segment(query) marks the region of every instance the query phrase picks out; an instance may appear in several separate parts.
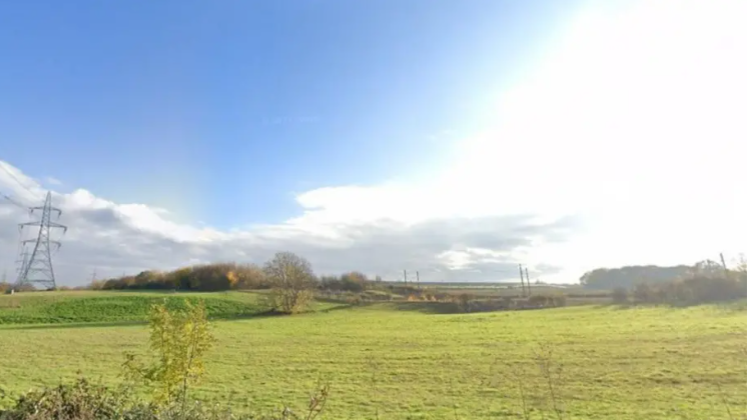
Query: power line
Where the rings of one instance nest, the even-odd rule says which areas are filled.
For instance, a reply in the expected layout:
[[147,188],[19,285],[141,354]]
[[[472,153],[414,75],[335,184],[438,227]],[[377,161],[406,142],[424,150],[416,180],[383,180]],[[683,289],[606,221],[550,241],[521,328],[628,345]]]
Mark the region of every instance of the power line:
[[40,199],[40,197],[35,193],[27,186],[20,182],[20,180],[7,168],[5,163],[3,162],[1,163],[0,164],[0,168],[1,168],[20,186],[25,189],[36,199]]
[[29,210],[29,207],[24,205],[23,204],[16,201],[7,195],[5,194],[0,194],[1,195],[7,200],[11,203],[25,210]]

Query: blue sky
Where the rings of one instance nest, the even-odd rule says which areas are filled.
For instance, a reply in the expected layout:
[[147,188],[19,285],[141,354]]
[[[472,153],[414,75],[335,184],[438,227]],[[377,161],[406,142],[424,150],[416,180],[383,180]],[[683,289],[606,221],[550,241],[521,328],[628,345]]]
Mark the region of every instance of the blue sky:
[[448,160],[454,138],[480,130],[486,117],[483,106],[489,96],[512,82],[571,9],[572,2],[494,0],[416,0],[352,1],[344,0],[60,2],[50,1],[0,3],[0,149],[4,158],[33,177],[53,176],[65,182],[60,189],[85,188],[97,195],[120,203],[135,202],[168,208],[182,221],[203,221],[218,228],[283,221],[299,212],[293,194],[330,185],[362,185],[415,178]]
[[[742,0],[593,0],[536,2],[513,0],[346,0],[57,2],[0,1],[0,192],[28,202],[52,189],[54,204],[65,210],[60,222],[70,226],[54,264],[66,284],[81,284],[95,268],[103,277],[215,261],[263,262],[277,251],[292,251],[308,259],[320,274],[357,270],[397,281],[403,270],[418,271],[424,280],[475,281],[516,280],[518,263],[528,267],[534,278],[555,282],[575,282],[584,272],[601,267],[690,264],[723,253],[730,262],[746,251],[747,201],[740,189],[747,131],[743,118],[747,96],[746,3]],[[18,247],[18,223],[28,221],[28,212],[0,199],[0,268],[13,266]]]

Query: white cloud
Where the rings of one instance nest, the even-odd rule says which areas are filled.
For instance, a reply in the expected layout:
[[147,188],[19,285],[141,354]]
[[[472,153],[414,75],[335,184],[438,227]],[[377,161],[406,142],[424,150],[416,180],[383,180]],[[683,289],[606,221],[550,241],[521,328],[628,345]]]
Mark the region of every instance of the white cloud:
[[[88,280],[93,269],[97,268],[98,276],[111,276],[153,268],[166,269],[193,263],[225,260],[263,262],[276,251],[289,250],[309,258],[319,272],[338,272],[355,269],[392,279],[398,279],[403,269],[418,270],[423,280],[487,280],[511,277],[517,262],[513,254],[528,246],[537,238],[549,241],[561,240],[575,225],[575,219],[562,219],[539,222],[529,215],[486,215],[476,218],[451,217],[416,217],[416,211],[427,211],[426,205],[406,196],[404,187],[347,187],[315,190],[300,195],[297,202],[305,210],[300,216],[281,224],[258,226],[244,230],[224,231],[175,223],[168,219],[168,212],[138,204],[118,204],[94,196],[88,191],[79,189],[67,194],[53,193],[53,203],[64,211],[60,222],[70,227],[63,239],[64,246],[55,257],[55,266],[62,283],[79,284]],[[6,257],[2,263],[8,267],[16,250],[18,235],[15,224],[27,218],[25,211],[3,201],[0,205],[0,250]],[[4,172],[0,172],[0,187],[16,194],[26,190]],[[27,186],[41,197],[40,187],[14,167],[4,163]],[[407,211],[395,205],[381,205],[400,194]]]
[[49,176],[45,178],[46,183],[53,186],[59,186],[63,185],[63,182],[56,178]]
[[[84,282],[96,266],[100,275],[116,275],[148,268],[169,268],[198,261],[232,260],[260,262],[281,249],[307,256],[321,273],[357,269],[396,280],[404,269],[420,271],[422,280],[491,280],[516,277],[517,263],[528,264],[531,272],[545,280],[574,281],[586,270],[606,265],[690,263],[725,251],[729,256],[746,249],[747,199],[738,189],[743,157],[747,154],[747,130],[743,116],[747,110],[747,56],[741,51],[747,43],[747,29],[739,20],[747,11],[747,2],[737,1],[641,1],[613,10],[606,2],[587,8],[574,19],[520,82],[498,94],[493,125],[477,136],[460,140],[453,165],[415,185],[390,183],[376,186],[331,186],[298,194],[300,215],[283,223],[222,232],[199,224],[192,226],[170,221],[168,211],[143,205],[113,203],[81,189],[53,197],[70,229],[56,260],[58,273],[68,285]],[[17,236],[15,224],[23,219],[23,213],[7,203],[0,205],[0,250],[5,256],[14,254]],[[26,202],[45,191],[32,179],[0,161],[31,193],[4,172],[0,170],[0,189]]]

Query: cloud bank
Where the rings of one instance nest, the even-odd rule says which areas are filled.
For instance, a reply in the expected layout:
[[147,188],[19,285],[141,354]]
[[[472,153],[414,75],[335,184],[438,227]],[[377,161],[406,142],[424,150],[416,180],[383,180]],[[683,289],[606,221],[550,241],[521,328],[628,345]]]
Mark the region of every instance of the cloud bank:
[[[132,273],[147,269],[168,269],[201,262],[232,261],[261,263],[279,251],[291,251],[308,258],[319,273],[336,273],[354,269],[393,280],[400,279],[402,270],[420,271],[422,281],[473,281],[500,280],[514,277],[521,252],[539,241],[564,241],[578,222],[570,217],[548,221],[536,219],[533,215],[493,215],[477,217],[435,217],[414,221],[404,215],[387,214],[387,208],[369,212],[355,211],[359,208],[369,209],[382,193],[381,188],[343,187],[309,191],[296,198],[303,211],[302,216],[274,225],[266,225],[227,232],[175,223],[169,220],[167,210],[136,204],[119,204],[96,197],[82,188],[66,194],[53,192],[53,204],[63,211],[60,221],[70,228],[62,239],[64,246],[55,256],[55,269],[62,284],[77,285],[89,281],[93,268],[100,277]],[[0,162],[0,187],[28,205],[38,205],[45,192],[39,183],[6,162]],[[0,203],[0,251],[7,256],[16,253],[19,234],[16,225],[29,217],[23,209],[7,200]],[[534,274],[552,273],[557,267],[544,266]],[[351,209],[346,203],[353,201],[358,207]]]

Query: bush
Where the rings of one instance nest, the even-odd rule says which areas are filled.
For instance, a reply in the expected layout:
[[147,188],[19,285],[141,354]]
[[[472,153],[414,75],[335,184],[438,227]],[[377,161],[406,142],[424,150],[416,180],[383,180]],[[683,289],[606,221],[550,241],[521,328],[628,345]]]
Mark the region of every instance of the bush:
[[634,287],[633,292],[633,298],[636,303],[652,303],[656,301],[656,297],[654,289],[650,285],[646,283],[639,283]]
[[628,302],[628,293],[627,289],[620,287],[614,289],[611,295],[612,299],[613,302],[617,304],[623,304]]
[[324,291],[342,291],[342,284],[339,277],[333,276],[321,276],[320,279],[319,288]]
[[561,307],[566,305],[567,301],[566,296],[562,294],[546,295],[539,294],[537,295],[533,295],[528,298],[527,302],[530,307],[537,307],[541,308],[548,307]]
[[390,284],[386,286],[392,294],[406,296],[415,293],[419,293],[419,289],[415,287],[411,286],[399,285]]
[[66,420],[81,420],[141,418],[154,418],[143,416],[131,417],[127,414],[134,412],[150,412],[144,404],[138,403],[128,397],[133,394],[127,390],[112,390],[102,385],[93,384],[81,377],[75,382],[71,384],[31,391],[17,399],[11,408],[0,416],[1,420],[45,420],[49,419]]
[[533,295],[528,298],[528,302],[530,306],[541,307],[547,306],[548,301],[548,297],[544,295]]
[[747,291],[745,288],[745,284],[737,279],[729,276],[712,277],[702,276],[695,276],[690,278],[683,280],[679,286],[680,289],[678,297],[683,301],[690,303],[703,303],[710,302],[727,301],[743,297],[747,297]]
[[[216,404],[204,404],[194,401],[183,404],[158,405],[134,398],[134,390],[126,387],[112,388],[90,382],[83,377],[73,383],[30,391],[14,400],[8,410],[0,412],[0,420],[178,420],[288,420],[298,418],[297,416],[288,416],[285,410],[276,415],[260,416],[233,413],[229,407]],[[328,395],[328,388],[322,387],[313,395],[303,414],[303,419],[316,419],[321,412]]]
[[94,280],[89,284],[88,289],[93,290],[103,290],[106,282],[101,280]]
[[422,296],[423,296],[423,300],[428,301],[437,302],[438,300],[434,294],[425,292]]
[[717,302],[723,302],[747,297],[747,280],[739,276],[731,275],[716,276],[712,274],[707,275],[694,273],[691,277],[666,283],[658,284],[654,286],[645,283],[637,284],[633,291],[633,295],[635,303],[646,303],[650,304],[663,303],[678,305],[688,305]]
[[341,282],[341,287],[345,290],[353,292],[361,292],[366,290],[368,281],[365,275],[361,273],[357,272],[344,273],[340,278]]
[[342,274],[338,277],[334,276],[323,276],[320,280],[320,289],[327,291],[346,291],[359,293],[368,289],[369,281],[365,275],[359,272],[350,272]]
[[[565,294],[558,293],[554,294],[538,294],[525,298],[506,296],[499,297],[483,298],[465,293],[455,295],[451,295],[451,302],[455,304],[456,311],[464,313],[522,309],[535,309],[567,306],[567,298]],[[449,300],[439,298],[438,301],[445,302]],[[428,299],[424,295],[424,300]]]

